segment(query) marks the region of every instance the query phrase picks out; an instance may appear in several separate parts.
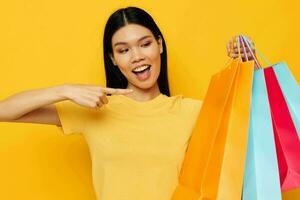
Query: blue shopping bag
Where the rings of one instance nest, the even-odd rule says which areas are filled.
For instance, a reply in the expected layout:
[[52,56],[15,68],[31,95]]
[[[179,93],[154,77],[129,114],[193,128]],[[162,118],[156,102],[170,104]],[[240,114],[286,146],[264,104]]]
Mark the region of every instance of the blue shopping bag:
[[278,81],[280,85],[281,89],[283,93],[291,115],[298,134],[299,140],[300,138],[300,92],[299,87],[297,82],[290,71],[286,63],[285,62],[281,62],[279,63],[274,65],[273,68],[275,72]]
[[255,70],[254,74],[252,94],[250,122],[247,151],[246,164],[244,176],[243,191],[243,200],[280,200],[281,196],[280,183],[277,162],[276,151],[273,132],[271,115],[268,101],[268,97],[266,87],[263,70]]
[[[260,65],[251,50],[249,42],[245,36],[240,36],[239,39],[245,52],[247,47],[254,59],[256,66],[253,77],[252,95],[251,104],[250,122],[247,151],[245,172],[244,173],[243,191],[242,198],[244,200],[281,200],[281,192],[276,150],[272,122],[271,112],[269,104],[267,89],[263,69],[259,69]],[[238,41],[238,48],[240,46]],[[245,54],[246,59],[247,61],[247,56]]]

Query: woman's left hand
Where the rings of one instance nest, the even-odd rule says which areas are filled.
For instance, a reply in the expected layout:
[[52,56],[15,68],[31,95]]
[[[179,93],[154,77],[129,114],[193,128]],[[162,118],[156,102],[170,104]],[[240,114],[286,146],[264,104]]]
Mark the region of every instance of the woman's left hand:
[[[227,46],[227,55],[232,58],[237,58],[238,56],[237,37],[239,36],[235,36],[230,40],[228,41]],[[243,61],[247,61],[246,60],[244,52],[244,49],[242,48],[242,44],[240,44],[240,50],[241,56]],[[247,49],[245,45],[246,53],[247,51],[247,56],[248,60],[253,60],[253,58],[248,48]],[[254,44],[252,40],[248,37],[247,37],[250,43],[251,43],[252,51],[254,55],[255,56],[256,56],[255,53]]]

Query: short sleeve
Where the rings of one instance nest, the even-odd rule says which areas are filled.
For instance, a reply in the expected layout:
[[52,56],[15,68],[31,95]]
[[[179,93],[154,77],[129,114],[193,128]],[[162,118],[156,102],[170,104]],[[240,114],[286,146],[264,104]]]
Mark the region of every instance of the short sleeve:
[[87,108],[84,107],[70,101],[71,100],[66,100],[54,104],[56,108],[61,124],[61,126],[57,126],[62,133],[66,135],[77,134],[81,134],[83,133],[85,129]]
[[194,119],[196,123],[196,120],[199,114],[202,107],[203,101],[204,100],[200,100],[191,98],[184,98],[184,105],[183,103],[185,112],[191,119]]

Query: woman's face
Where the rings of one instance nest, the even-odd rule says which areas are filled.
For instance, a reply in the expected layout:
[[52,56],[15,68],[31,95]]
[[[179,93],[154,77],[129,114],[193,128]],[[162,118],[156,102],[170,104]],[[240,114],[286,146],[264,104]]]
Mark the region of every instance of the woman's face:
[[121,28],[115,32],[112,38],[112,44],[113,54],[111,57],[114,64],[118,66],[123,75],[126,77],[130,86],[137,87],[141,89],[147,89],[153,87],[157,82],[158,77],[160,73],[160,68],[161,62],[160,55],[163,51],[162,43],[162,39],[160,37],[157,41],[149,29],[143,26],[135,24],[130,24]]

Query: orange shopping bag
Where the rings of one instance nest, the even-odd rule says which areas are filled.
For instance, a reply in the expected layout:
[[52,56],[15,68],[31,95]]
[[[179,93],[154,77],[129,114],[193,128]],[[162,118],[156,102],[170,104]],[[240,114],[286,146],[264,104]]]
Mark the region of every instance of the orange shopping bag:
[[292,190],[285,192],[282,193],[282,200],[296,200],[300,199],[300,189],[294,189],[296,190]]
[[233,200],[236,199],[241,199],[242,187],[248,134],[250,110],[250,104],[254,66],[253,61],[243,63],[240,57],[231,61],[228,67],[223,70],[212,77],[203,105],[195,125],[181,170],[179,178],[179,183],[173,195],[172,200],[227,199]]

